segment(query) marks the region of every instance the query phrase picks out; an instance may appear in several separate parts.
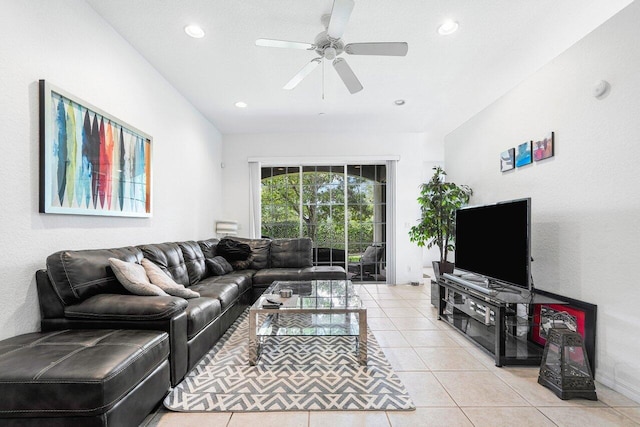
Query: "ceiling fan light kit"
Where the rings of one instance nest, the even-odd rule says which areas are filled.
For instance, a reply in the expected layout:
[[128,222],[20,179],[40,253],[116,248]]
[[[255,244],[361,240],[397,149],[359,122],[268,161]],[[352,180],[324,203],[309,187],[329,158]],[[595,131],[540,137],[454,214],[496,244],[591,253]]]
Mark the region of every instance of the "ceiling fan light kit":
[[355,4],[354,0],[334,0],[331,14],[322,16],[321,21],[326,30],[321,32],[316,36],[313,44],[302,42],[268,39],[261,38],[255,41],[257,46],[312,50],[319,55],[304,66],[282,89],[289,90],[293,89],[325,59],[332,62],[333,67],[351,94],[355,94],[364,88],[345,59],[338,57],[345,52],[350,55],[406,56],[409,45],[405,42],[352,43],[346,45],[341,39]]

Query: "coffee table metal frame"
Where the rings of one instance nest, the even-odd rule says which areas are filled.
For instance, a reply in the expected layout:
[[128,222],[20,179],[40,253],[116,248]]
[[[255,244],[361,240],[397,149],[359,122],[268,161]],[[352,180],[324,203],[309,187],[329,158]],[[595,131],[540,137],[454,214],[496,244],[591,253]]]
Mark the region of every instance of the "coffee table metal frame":
[[[353,290],[353,286],[349,280],[334,280],[332,281],[312,281],[300,282],[276,281],[264,291],[263,296],[271,294],[281,288],[292,288],[294,295],[299,295],[298,302],[295,307],[263,308],[261,304],[265,298],[260,298],[249,308],[249,364],[255,367],[262,348],[262,341],[265,336],[292,335],[312,335],[310,334],[282,334],[258,335],[258,318],[262,313],[267,315],[263,325],[272,321],[279,316],[294,314],[309,314],[313,315],[322,314],[358,314],[358,334],[344,333],[337,333],[336,336],[356,336],[356,354],[359,365],[367,366],[367,311],[359,297]],[[344,298],[345,304],[333,303],[323,307],[303,306],[304,298],[330,298],[332,297],[304,296],[295,293],[299,284],[310,285],[326,284],[328,282],[340,283],[344,282],[346,289],[351,290],[353,295],[348,295],[335,294],[331,296],[337,299]],[[324,337],[334,335],[333,333],[324,333]]]

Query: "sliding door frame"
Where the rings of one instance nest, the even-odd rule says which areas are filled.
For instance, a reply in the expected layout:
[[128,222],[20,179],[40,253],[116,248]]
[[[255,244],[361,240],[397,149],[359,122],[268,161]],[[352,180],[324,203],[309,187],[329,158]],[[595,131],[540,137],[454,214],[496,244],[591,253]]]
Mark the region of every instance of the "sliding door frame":
[[[385,165],[387,177],[386,190],[386,266],[387,270],[386,279],[386,284],[396,284],[396,202],[397,162],[401,160],[399,156],[363,156],[329,157],[248,157],[250,177],[250,218],[252,222],[250,226],[250,234],[252,238],[261,238],[261,171],[262,167],[296,167],[315,166],[339,165],[346,166],[350,164],[371,165]],[[348,245],[348,236],[345,236],[345,241]],[[345,180],[345,193],[346,191],[346,178]]]

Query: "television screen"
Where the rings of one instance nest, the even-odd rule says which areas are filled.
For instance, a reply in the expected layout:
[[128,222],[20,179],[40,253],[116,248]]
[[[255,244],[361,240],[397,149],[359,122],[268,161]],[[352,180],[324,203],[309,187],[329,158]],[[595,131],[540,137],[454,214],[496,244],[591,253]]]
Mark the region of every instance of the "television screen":
[[531,200],[528,198],[489,205],[463,208],[456,211],[455,267],[468,272],[479,274],[493,280],[529,289],[530,285],[530,210]]

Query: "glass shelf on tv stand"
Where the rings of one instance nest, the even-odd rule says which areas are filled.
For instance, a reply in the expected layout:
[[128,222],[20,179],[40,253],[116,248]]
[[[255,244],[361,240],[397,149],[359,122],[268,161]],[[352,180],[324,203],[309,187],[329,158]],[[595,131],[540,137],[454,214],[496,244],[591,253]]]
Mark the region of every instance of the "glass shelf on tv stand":
[[448,323],[494,357],[496,366],[511,365],[539,365],[544,348],[530,340],[531,325],[531,314],[535,304],[563,304],[564,302],[522,289],[503,287],[492,289],[490,293],[481,292],[442,277],[438,282],[439,319]]

